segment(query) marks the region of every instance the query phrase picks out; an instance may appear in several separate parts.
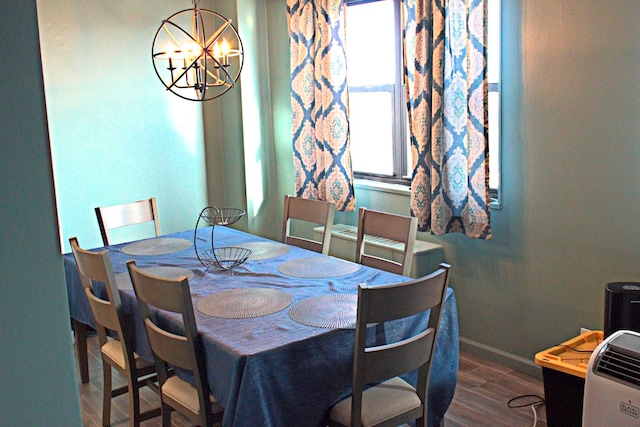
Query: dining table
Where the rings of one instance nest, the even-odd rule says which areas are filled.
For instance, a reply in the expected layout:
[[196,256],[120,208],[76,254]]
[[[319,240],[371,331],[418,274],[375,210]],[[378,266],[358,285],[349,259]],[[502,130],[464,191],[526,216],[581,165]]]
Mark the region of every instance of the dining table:
[[[152,361],[152,355],[140,317],[126,262],[132,259],[144,270],[160,276],[175,278],[188,277],[198,330],[204,346],[207,375],[212,394],[224,406],[223,427],[266,426],[289,427],[319,426],[332,405],[351,394],[358,284],[376,285],[404,282],[409,278],[278,242],[231,227],[217,225],[99,248],[109,252],[126,319],[130,327],[135,350],[142,358]],[[428,425],[438,425],[453,398],[457,379],[459,343],[457,308],[454,290],[449,288],[446,295],[431,370],[428,394]],[[86,366],[86,330],[93,326],[93,320],[72,253],[63,255],[70,314],[75,328],[82,381],[89,381]],[[382,343],[402,339],[428,322],[427,313],[369,328],[368,342]],[[204,264],[200,255],[225,248],[251,251],[246,261],[230,270]],[[165,322],[179,329],[179,319],[159,312]],[[415,384],[416,376],[415,372],[405,375],[405,379]]]

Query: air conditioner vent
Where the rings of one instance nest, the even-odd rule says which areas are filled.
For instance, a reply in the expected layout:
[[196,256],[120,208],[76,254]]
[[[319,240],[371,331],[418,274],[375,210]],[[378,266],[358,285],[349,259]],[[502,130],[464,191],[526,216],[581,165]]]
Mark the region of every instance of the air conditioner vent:
[[598,374],[604,375],[621,382],[640,388],[640,354],[638,351],[637,344],[631,346],[623,339],[618,339],[611,342],[599,356],[594,367],[594,372]]
[[[365,238],[365,242],[372,243],[376,243],[380,245],[391,247],[398,246],[399,248],[403,248],[404,244],[400,242],[390,239],[378,236],[374,236],[366,235]],[[347,229],[342,229],[338,231],[338,234],[352,238],[357,240],[357,230]]]

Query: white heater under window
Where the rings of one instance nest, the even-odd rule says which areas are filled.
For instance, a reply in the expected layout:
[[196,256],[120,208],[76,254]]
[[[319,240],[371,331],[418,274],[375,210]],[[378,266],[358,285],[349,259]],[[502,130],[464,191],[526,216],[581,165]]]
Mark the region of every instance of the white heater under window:
[[[440,263],[445,261],[443,247],[440,245],[419,240],[415,241],[412,265],[410,276],[416,278],[426,275],[438,269]],[[357,227],[343,224],[336,224],[333,226],[329,255],[352,261],[355,259],[357,234]],[[373,255],[392,259],[396,261],[402,261],[403,249],[403,244],[399,242],[375,236],[368,236],[364,238],[367,246],[367,252]],[[320,240],[325,227],[319,226],[314,228],[314,233],[316,240]]]
[[640,427],[640,334],[633,331],[622,330],[612,334],[601,343],[594,351],[590,359],[586,375],[583,408],[583,427],[601,427],[606,426],[627,427]]

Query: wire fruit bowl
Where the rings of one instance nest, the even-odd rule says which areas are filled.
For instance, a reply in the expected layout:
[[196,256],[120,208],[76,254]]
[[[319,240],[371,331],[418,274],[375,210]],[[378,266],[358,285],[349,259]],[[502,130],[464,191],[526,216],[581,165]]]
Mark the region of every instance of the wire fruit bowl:
[[225,226],[232,225],[245,215],[245,211],[237,208],[229,208],[207,207],[201,212],[200,217],[202,219],[208,224],[212,226],[219,225]]
[[223,270],[231,270],[245,262],[251,255],[252,251],[248,249],[239,247],[224,247],[222,248],[213,248],[210,250],[206,250],[200,253],[199,254],[200,261],[206,266],[213,266],[218,269]]
[[[233,268],[242,264],[251,256],[252,251],[248,249],[240,247],[230,247],[216,248],[214,242],[214,234],[215,226],[225,226],[232,225],[245,215],[245,211],[237,208],[229,208],[207,207],[200,212],[194,233],[194,249],[199,260],[207,269],[212,266],[220,270],[229,270],[233,276]],[[197,240],[198,230],[201,220],[209,226],[211,226],[211,235],[210,246],[203,249],[198,248]]]

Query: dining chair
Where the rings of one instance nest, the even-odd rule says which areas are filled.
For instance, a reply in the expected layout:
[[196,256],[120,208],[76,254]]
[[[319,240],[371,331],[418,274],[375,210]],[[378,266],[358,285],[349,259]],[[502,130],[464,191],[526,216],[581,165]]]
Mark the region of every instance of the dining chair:
[[[198,425],[208,427],[222,419],[224,409],[211,394],[207,378],[206,363],[201,337],[198,332],[187,278],[168,279],[149,274],[137,267],[134,260],[129,260],[127,265],[136,296],[141,319],[144,324],[158,374],[161,402],[163,427],[169,427],[171,423],[171,411],[176,410]],[[180,325],[170,326],[156,322],[151,314],[152,308],[179,314]],[[193,384],[180,378],[174,371],[169,369],[170,364],[174,368],[186,369],[192,374]]]
[[[359,209],[356,244],[356,262],[365,265],[409,277],[411,271],[417,228],[417,218],[362,208]],[[403,244],[401,261],[382,257],[371,253],[367,240],[373,237],[386,239]]]
[[[438,270],[424,277],[397,284],[368,286],[364,283],[359,284],[352,386],[352,395],[336,404],[330,409],[327,424],[332,427],[389,426],[394,427],[416,419],[416,427],[427,426],[429,376],[447,287],[450,265],[442,263]],[[428,322],[419,332],[395,342],[366,344],[367,330],[379,324],[429,311]],[[399,376],[417,370],[416,388]]]
[[96,207],[95,210],[104,246],[108,246],[114,243],[111,235],[110,230],[117,228],[154,221],[155,235],[160,236],[161,232],[156,197],[150,197],[152,198],[127,203],[103,207]]
[[[123,308],[108,251],[92,252],[81,248],[76,237],[69,239],[83,287],[93,318],[100,346],[103,371],[103,411],[102,426],[110,425],[111,403],[112,398],[128,392],[129,402],[129,426],[139,426],[140,422],[160,415],[160,407],[140,414],[139,389],[145,385],[158,393],[156,371],[153,363],[145,360],[135,353],[128,323],[124,319]],[[113,390],[112,383],[112,367],[126,378],[127,385]],[[111,338],[114,332],[117,338]],[[103,293],[98,287],[105,289]],[[106,293],[107,299],[102,296]]]
[[[328,255],[335,211],[335,204],[327,201],[313,200],[297,197],[285,195],[284,204],[284,210],[282,232],[282,242],[324,254]],[[298,220],[323,225],[324,229],[321,241],[317,241],[300,236],[290,235],[291,220]]]

